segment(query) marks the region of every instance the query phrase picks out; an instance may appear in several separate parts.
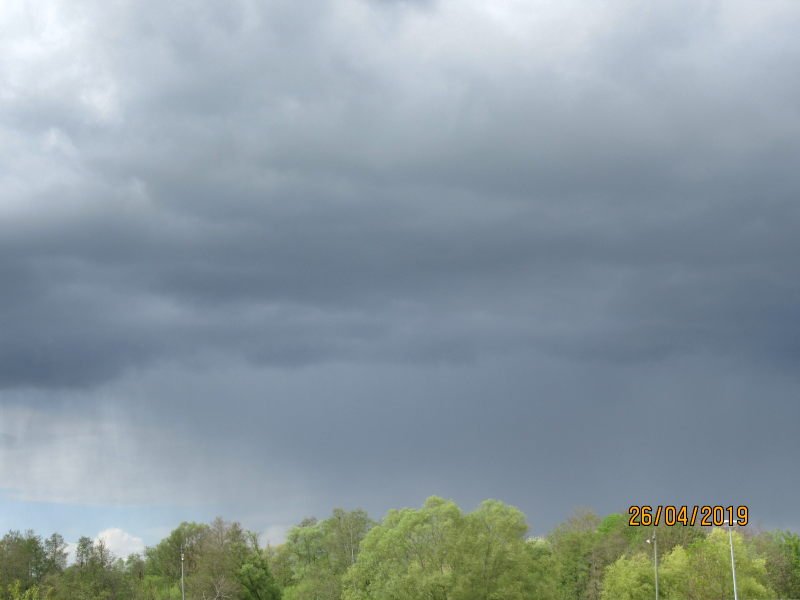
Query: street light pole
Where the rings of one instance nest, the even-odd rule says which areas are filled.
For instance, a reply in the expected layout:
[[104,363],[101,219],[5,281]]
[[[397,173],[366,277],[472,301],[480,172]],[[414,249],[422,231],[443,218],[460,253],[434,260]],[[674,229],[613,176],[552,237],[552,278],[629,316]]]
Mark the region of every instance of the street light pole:
[[[659,600],[659,590],[658,565],[657,542],[657,535],[654,529],[652,538],[652,542],[654,550],[654,559],[655,581],[655,600]],[[647,543],[651,543],[651,539],[646,539]]]
[[657,542],[657,537],[655,529],[653,533],[654,557],[655,581],[655,600],[659,600],[659,590],[658,565]]
[[734,552],[732,538],[732,523],[727,520],[725,522],[728,526],[730,551],[733,585],[734,600],[738,600],[737,586],[736,579],[735,565]]
[[184,576],[184,552],[183,545],[181,545],[181,556],[180,554],[181,560],[181,590],[182,600],[185,600]]

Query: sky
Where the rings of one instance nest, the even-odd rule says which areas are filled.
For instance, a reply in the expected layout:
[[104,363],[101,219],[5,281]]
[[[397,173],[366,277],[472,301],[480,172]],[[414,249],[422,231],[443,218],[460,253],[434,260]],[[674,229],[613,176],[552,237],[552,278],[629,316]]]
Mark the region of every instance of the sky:
[[103,538],[120,556],[155,543],[183,520],[236,519],[274,544],[305,516],[326,517],[334,507],[364,508],[377,519],[392,507],[418,506],[431,494],[452,498],[468,511],[488,497],[522,508],[535,535],[543,535],[583,506],[605,514],[636,504],[747,504],[755,527],[800,529],[795,500],[800,494],[800,203],[800,6],[795,1],[681,0],[671,2],[504,0],[175,1],[13,0],[0,4],[0,528]]

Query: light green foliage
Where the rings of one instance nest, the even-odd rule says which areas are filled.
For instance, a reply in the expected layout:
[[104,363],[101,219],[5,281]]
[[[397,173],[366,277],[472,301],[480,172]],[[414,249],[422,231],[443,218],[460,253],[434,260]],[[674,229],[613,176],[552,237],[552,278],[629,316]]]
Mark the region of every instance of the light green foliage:
[[372,529],[364,540],[358,559],[345,578],[345,600],[510,600],[530,598],[533,591],[530,575],[535,558],[542,558],[532,551],[525,539],[527,525],[521,512],[496,501],[486,501],[474,512],[465,516],[453,502],[434,497],[429,499],[421,509],[406,509],[390,512],[381,524]]
[[41,594],[39,586],[35,584],[23,591],[20,581],[16,581],[8,587],[8,596],[9,600],[44,600],[45,596]]
[[273,565],[285,586],[285,597],[289,600],[338,600],[341,596],[342,578],[346,571],[356,562],[362,540],[373,524],[364,510],[347,511],[335,509],[331,517],[321,522],[309,518],[289,532],[286,544],[280,549],[273,560]]
[[[665,600],[703,600],[717,598],[733,598],[733,583],[731,571],[730,552],[728,533],[722,529],[715,529],[705,537],[694,542],[687,548],[678,545],[665,557],[661,565],[661,579]],[[765,558],[754,557],[754,550],[738,532],[734,532],[733,537],[738,592],[741,598],[751,600],[775,598],[774,593],[769,589],[768,584]]]
[[141,578],[136,578],[130,583],[134,591],[134,598],[137,600],[181,600],[181,594],[179,581],[169,581],[161,576],[148,575],[146,574]]
[[346,577],[344,598],[348,600],[398,600],[402,598],[409,600],[426,599],[435,600],[449,597],[454,587],[457,534],[463,527],[463,517],[459,508],[454,503],[431,497],[420,510],[408,509],[390,511],[382,523],[371,530],[363,542],[359,558]]
[[459,536],[459,545],[456,549],[461,558],[459,564],[465,576],[458,578],[456,593],[460,598],[504,598],[509,600],[527,598],[530,591],[530,581],[527,576],[530,566],[531,555],[526,546],[525,536],[529,527],[521,511],[495,500],[485,501],[476,511],[464,516],[464,528]]
[[690,577],[690,555],[683,546],[676,546],[659,561],[659,577],[660,593],[663,598],[683,598],[688,600],[692,597],[693,584]]
[[652,561],[644,554],[637,554],[629,558],[623,557],[618,559],[606,569],[601,596],[603,600],[651,600],[654,596],[654,570]]
[[[719,583],[714,583],[713,578],[722,579],[724,583],[724,594],[732,597],[732,582],[730,566],[730,547],[728,534],[723,529],[714,529],[708,537],[690,546],[690,555],[694,560],[699,589],[703,584],[715,595],[717,589],[723,589]],[[764,558],[755,558],[751,548],[738,532],[734,532],[732,537],[734,548],[738,591],[741,597],[751,600],[775,597],[767,587],[766,566]]]
[[545,539],[533,538],[526,541],[526,551],[528,555],[528,564],[527,568],[528,576],[528,587],[532,598],[539,600],[555,600],[559,597],[558,592],[557,565],[550,542]]

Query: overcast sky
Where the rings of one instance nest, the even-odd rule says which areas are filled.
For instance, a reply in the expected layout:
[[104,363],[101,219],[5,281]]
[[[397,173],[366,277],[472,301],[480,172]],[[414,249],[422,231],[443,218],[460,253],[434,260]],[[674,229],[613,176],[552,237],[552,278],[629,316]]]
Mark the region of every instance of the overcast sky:
[[642,503],[749,504],[755,524],[799,529],[800,380],[800,6],[795,0],[628,2],[486,0],[224,0],[202,2],[13,0],[0,4],[0,530],[34,528],[43,534],[104,535],[119,553],[154,543],[182,520],[235,519],[277,542],[286,528],[308,515],[326,516],[333,507],[365,507],[373,516],[441,494],[471,510],[482,498],[497,497],[526,511],[534,534],[544,534],[580,506],[606,513]]

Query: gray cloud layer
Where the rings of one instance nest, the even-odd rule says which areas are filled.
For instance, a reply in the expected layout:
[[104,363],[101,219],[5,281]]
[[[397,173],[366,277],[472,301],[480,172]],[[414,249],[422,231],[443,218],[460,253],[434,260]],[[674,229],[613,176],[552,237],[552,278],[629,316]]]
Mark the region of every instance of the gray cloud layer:
[[[180,431],[191,448],[236,432],[240,443],[207,464],[219,474],[235,463],[280,480],[317,510],[361,495],[377,509],[442,489],[467,499],[506,494],[550,523],[563,516],[563,503],[618,508],[628,495],[655,489],[683,498],[696,494],[757,497],[776,523],[787,515],[761,491],[799,456],[796,438],[800,315],[798,172],[800,141],[796,34],[800,13],[794,3],[690,2],[588,7],[580,3],[376,2],[241,2],[222,4],[48,3],[3,8],[0,23],[3,88],[0,98],[0,404],[35,404],[44,416],[65,402],[95,419],[88,405],[115,406],[115,418],[131,424],[128,459],[142,454],[144,468],[160,461],[143,450],[153,423],[181,416],[192,424]],[[697,461],[720,464],[728,453],[737,459],[719,470],[749,481],[737,486],[686,468]],[[57,492],[6,466],[20,494],[41,497]],[[379,493],[368,483],[390,474]],[[193,490],[201,496],[203,473],[197,472]],[[166,467],[153,477],[175,479]]]

